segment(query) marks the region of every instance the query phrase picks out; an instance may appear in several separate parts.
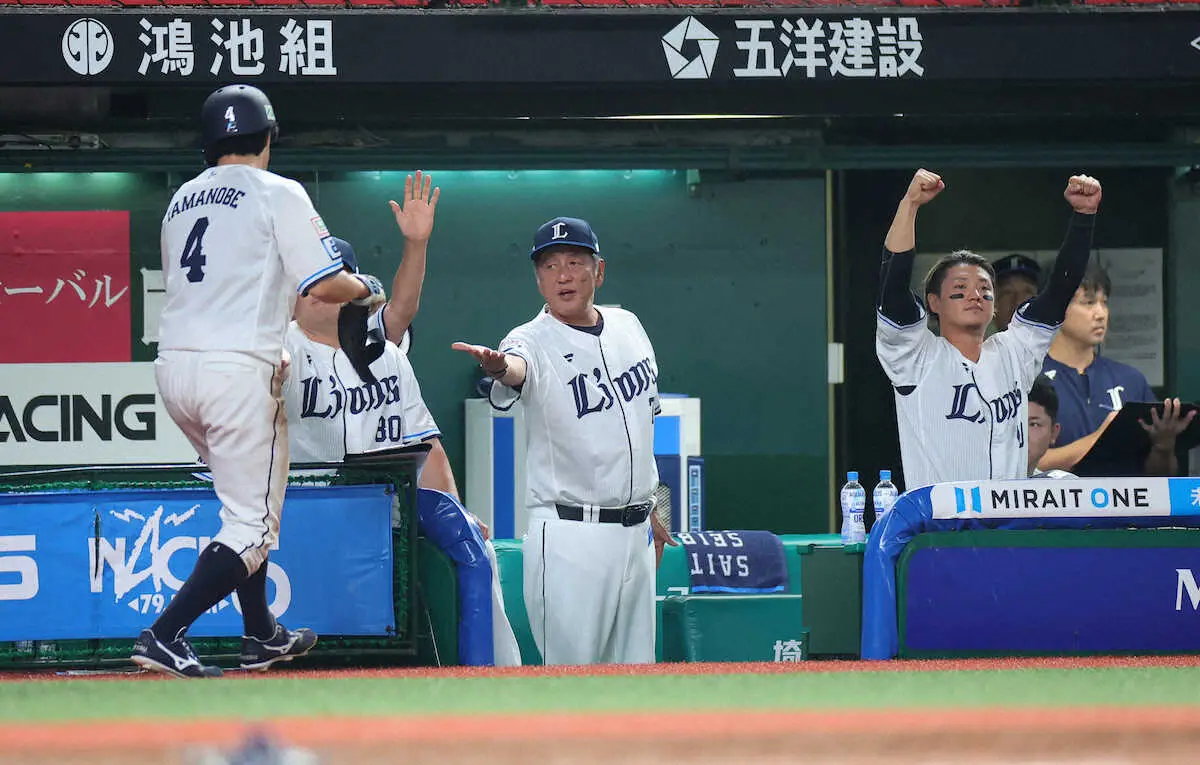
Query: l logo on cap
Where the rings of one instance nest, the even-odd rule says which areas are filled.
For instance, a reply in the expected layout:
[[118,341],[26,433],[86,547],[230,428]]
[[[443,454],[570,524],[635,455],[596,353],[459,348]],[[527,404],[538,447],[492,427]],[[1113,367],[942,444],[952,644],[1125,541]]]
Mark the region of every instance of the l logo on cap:
[[567,224],[563,222],[558,222],[553,224],[552,233],[552,239],[562,239],[568,236]]

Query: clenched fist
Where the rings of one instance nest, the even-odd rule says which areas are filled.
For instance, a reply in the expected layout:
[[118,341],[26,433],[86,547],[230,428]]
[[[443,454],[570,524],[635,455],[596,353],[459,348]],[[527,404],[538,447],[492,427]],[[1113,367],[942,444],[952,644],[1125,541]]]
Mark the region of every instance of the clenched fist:
[[1064,192],[1064,197],[1076,212],[1084,214],[1095,214],[1098,209],[1102,195],[1101,185],[1097,179],[1086,175],[1077,175],[1071,177]]
[[906,200],[917,206],[923,205],[931,200],[945,188],[945,184],[938,174],[920,168],[915,174],[906,193]]

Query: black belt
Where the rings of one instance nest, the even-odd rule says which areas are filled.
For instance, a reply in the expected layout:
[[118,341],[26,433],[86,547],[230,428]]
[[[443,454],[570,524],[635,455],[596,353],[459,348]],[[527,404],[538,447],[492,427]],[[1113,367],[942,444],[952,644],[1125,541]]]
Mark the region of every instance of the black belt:
[[582,521],[587,517],[594,522],[605,523],[618,523],[625,527],[637,526],[645,521],[653,509],[653,502],[649,502],[618,508],[597,508],[590,510],[577,506],[555,505],[559,518],[563,520]]

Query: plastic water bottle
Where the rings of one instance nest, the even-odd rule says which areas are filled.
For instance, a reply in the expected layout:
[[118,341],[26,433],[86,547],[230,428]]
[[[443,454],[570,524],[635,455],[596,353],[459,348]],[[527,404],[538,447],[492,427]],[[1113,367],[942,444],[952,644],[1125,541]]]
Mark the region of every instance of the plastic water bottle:
[[898,497],[897,487],[891,482],[891,470],[879,470],[879,482],[873,490],[873,507],[875,515],[875,524],[879,524],[886,515],[890,512]]
[[865,490],[858,480],[858,473],[850,470],[847,474],[847,482],[841,489],[840,498],[842,518],[841,538],[843,545],[849,545],[866,543],[864,516],[866,499]]

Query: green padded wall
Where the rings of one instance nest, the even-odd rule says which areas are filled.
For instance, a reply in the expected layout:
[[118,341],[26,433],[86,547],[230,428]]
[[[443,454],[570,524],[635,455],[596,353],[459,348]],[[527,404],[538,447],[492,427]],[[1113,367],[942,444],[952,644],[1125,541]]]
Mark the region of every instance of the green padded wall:
[[[530,318],[541,307],[527,253],[534,228],[559,214],[587,217],[596,229],[608,264],[608,281],[598,294],[600,303],[617,303],[638,313],[654,343],[662,372],[661,389],[702,397],[710,526],[770,529],[781,532],[826,531],[828,480],[826,381],[826,265],[824,175],[735,181],[707,175],[690,191],[684,170],[590,171],[433,171],[442,193],[412,357],[426,399],[445,436],[445,444],[460,485],[464,485],[464,398],[474,395],[476,365],[448,347],[458,338],[495,345],[509,328]],[[166,173],[0,174],[0,210],[128,209],[131,213],[134,360],[152,360],[153,349],[142,344],[141,267],[160,268],[158,229],[172,189],[187,178]],[[332,231],[355,244],[364,268],[389,282],[400,259],[402,240],[386,201],[403,193],[403,172],[349,172],[299,175]]]
[[[442,194],[411,357],[461,485],[463,481],[463,398],[474,395],[476,367],[468,357],[448,349],[455,339],[495,345],[510,328],[531,318],[541,307],[527,251],[536,226],[556,215],[584,216],[592,223],[607,261],[607,281],[598,294],[598,303],[615,303],[637,312],[654,343],[661,372],[660,389],[701,397],[710,527],[769,528],[778,532],[826,531],[827,470],[825,216],[823,176],[735,182],[704,178],[695,194],[689,193],[684,173],[658,170],[604,171],[432,172]],[[313,195],[331,231],[353,242],[364,268],[391,277],[402,246],[387,200],[402,193],[404,172],[321,173]]]

